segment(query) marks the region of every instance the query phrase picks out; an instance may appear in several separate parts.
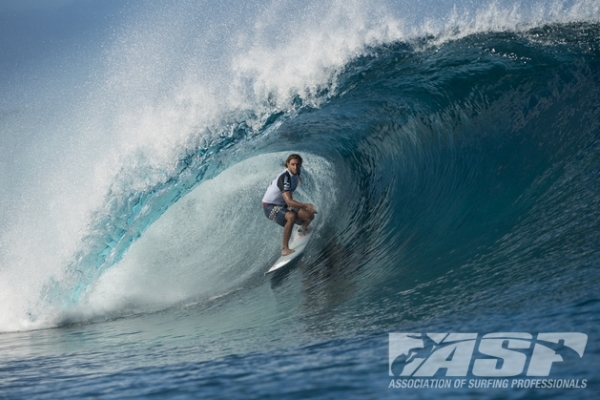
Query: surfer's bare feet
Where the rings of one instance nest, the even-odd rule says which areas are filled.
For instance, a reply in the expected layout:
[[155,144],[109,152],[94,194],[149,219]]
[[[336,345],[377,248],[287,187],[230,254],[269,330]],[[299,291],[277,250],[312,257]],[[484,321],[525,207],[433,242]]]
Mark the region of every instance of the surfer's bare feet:
[[281,253],[282,256],[286,256],[291,254],[295,252],[295,250],[291,249],[283,249]]

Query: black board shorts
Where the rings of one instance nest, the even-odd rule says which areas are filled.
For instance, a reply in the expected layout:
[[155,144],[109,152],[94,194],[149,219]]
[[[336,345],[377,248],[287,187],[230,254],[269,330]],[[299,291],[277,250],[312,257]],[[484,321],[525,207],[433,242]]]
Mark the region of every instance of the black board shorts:
[[[273,221],[283,227],[285,226],[286,222],[285,216],[288,211],[294,212],[297,217],[297,210],[294,208],[288,209],[287,206],[282,206],[270,204],[263,204],[263,210],[265,215],[268,219]],[[302,221],[297,218],[295,222],[297,225],[301,225]]]

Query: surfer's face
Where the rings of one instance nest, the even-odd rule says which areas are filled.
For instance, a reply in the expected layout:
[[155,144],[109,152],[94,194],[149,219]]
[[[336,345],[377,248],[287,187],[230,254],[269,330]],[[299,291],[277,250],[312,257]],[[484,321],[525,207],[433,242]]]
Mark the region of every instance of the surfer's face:
[[301,163],[298,159],[292,159],[287,163],[287,167],[290,172],[294,175],[298,175],[300,173]]

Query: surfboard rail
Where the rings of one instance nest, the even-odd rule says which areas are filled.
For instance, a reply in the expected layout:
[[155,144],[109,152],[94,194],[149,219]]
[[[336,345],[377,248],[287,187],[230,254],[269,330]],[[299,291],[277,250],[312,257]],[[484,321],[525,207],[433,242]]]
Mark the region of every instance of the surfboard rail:
[[307,234],[302,236],[298,236],[294,239],[290,245],[290,249],[296,250],[294,252],[288,255],[279,257],[277,261],[265,272],[265,275],[272,273],[278,270],[288,264],[292,261],[297,258],[302,254],[312,235],[313,231]]

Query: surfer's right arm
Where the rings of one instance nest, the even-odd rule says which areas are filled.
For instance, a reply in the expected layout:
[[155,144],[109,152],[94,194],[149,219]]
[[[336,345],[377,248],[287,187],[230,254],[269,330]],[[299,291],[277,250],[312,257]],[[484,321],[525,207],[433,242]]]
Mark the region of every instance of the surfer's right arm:
[[303,209],[313,214],[316,214],[317,212],[313,204],[309,203],[301,203],[297,201],[294,200],[290,191],[285,191],[281,193],[289,209],[290,208]]

